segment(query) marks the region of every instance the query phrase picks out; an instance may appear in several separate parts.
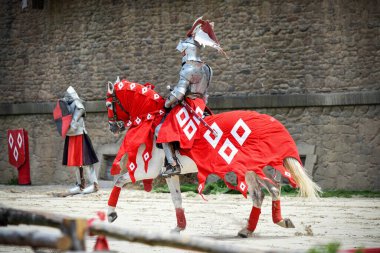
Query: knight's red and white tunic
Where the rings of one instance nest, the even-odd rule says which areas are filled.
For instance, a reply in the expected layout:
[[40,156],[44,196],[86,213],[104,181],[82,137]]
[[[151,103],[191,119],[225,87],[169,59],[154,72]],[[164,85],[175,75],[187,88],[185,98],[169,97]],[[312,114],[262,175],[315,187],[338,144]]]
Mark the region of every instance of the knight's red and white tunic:
[[[84,115],[78,119],[78,128],[74,129],[70,126],[65,138],[64,150],[63,155],[62,164],[68,166],[74,166],[76,167],[90,165],[97,163],[98,161],[94,148],[85,128],[84,119]],[[75,110],[84,109],[83,103],[75,101],[70,104],[71,110],[74,115]]]

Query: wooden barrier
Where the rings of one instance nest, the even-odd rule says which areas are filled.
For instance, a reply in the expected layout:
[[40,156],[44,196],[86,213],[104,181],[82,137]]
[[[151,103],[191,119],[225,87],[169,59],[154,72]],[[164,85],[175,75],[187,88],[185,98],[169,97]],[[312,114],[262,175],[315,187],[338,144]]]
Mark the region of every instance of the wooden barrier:
[[171,247],[188,250],[193,250],[202,252],[223,253],[265,253],[263,251],[245,247],[228,244],[216,240],[186,236],[183,236],[179,234],[168,234],[150,233],[140,230],[135,230],[119,227],[105,223],[95,222],[88,228],[90,232],[97,235],[104,235],[123,240],[151,245],[152,246],[160,246]]
[[127,241],[146,244],[153,246],[162,246],[203,252],[222,253],[265,253],[265,251],[224,243],[216,240],[186,236],[182,236],[178,234],[166,234],[150,233],[140,230],[133,230],[119,227],[103,222],[93,222],[89,227],[86,219],[75,218],[71,218],[59,215],[41,212],[24,211],[0,206],[0,226],[25,224],[51,227],[59,229],[62,233],[61,235],[38,231],[24,231],[11,228],[0,228],[0,244],[50,248],[73,252],[85,252],[85,236],[88,231],[94,235],[104,235]]
[[0,244],[10,245],[25,246],[29,246],[35,248],[50,248],[57,249],[63,251],[69,250],[71,246],[71,241],[69,237],[64,235],[59,235],[46,232],[43,232],[36,230],[21,231],[17,229],[9,229],[11,228],[3,229],[0,228]]
[[[35,231],[39,236],[35,237],[31,236],[26,232],[4,229],[0,230],[0,244],[17,245],[27,245],[19,243],[16,237],[25,238],[25,243],[29,243],[30,246],[35,247],[45,247],[57,249],[64,248],[64,250],[81,251],[85,251],[85,235],[87,227],[87,219],[73,218],[42,212],[21,210],[0,206],[0,226],[15,225],[23,224],[53,227],[58,229],[62,232],[62,236],[53,236],[39,231]],[[46,236],[46,243],[43,242],[43,236]],[[13,240],[8,238],[7,235],[12,236]]]

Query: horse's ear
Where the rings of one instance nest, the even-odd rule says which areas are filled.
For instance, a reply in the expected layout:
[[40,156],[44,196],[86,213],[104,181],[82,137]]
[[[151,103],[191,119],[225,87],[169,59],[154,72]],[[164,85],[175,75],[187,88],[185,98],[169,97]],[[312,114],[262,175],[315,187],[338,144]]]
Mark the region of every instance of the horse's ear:
[[108,93],[113,94],[114,90],[114,84],[112,84],[109,80],[107,84],[108,89]]
[[120,79],[118,75],[117,78],[115,82],[115,84],[120,82]]

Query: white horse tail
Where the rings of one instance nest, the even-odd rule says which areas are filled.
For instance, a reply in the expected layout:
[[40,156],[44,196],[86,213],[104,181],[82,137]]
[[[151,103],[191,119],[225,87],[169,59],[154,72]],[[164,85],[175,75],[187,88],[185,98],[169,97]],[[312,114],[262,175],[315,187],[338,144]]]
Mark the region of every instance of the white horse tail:
[[307,197],[313,199],[317,199],[319,198],[319,194],[322,193],[321,187],[314,182],[313,182],[311,178],[301,164],[296,159],[289,157],[285,159],[284,160],[284,165],[290,172],[294,180],[295,180],[299,187],[299,196],[302,197]]

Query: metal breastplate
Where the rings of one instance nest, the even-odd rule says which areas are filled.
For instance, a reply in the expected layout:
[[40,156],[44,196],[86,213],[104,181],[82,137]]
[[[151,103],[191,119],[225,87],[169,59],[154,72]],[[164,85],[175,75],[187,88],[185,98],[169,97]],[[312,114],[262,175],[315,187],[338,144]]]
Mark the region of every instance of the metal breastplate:
[[206,64],[202,62],[189,61],[184,65],[188,65],[184,74],[186,78],[189,82],[188,91],[187,89],[186,95],[191,95],[193,94],[206,96],[207,90],[211,80],[212,72],[211,68]]

